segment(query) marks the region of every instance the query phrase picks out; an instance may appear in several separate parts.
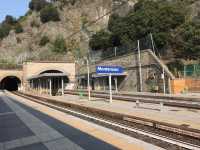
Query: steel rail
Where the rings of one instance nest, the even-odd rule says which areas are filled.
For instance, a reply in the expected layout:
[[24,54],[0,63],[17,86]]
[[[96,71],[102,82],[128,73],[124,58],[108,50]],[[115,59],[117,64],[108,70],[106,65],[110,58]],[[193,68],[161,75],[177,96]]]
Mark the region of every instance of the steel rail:
[[[200,107],[200,101],[189,101],[169,99],[168,100],[166,99],[153,97],[151,96],[147,97],[147,95],[145,95],[145,97],[131,95],[125,94],[113,94],[113,99],[116,100],[124,101],[135,102],[138,100],[144,103],[160,104],[161,101],[162,103],[163,101],[164,105],[174,107],[181,107],[183,108],[198,109],[199,111]],[[100,98],[104,98],[108,99],[109,95],[108,93],[98,92],[92,92],[91,95],[93,97]],[[79,92],[77,91],[65,91],[65,94],[74,95],[79,95]],[[82,91],[85,96],[87,96],[87,93],[84,91]]]
[[52,103],[48,102],[41,101],[32,97],[31,97],[17,93],[18,94],[14,93],[16,95],[27,99],[35,102],[49,107],[63,112],[69,113],[77,117],[84,118],[88,120],[91,120],[95,122],[98,122],[107,126],[107,125],[112,127],[112,129],[115,128],[121,129],[126,131],[128,132],[132,132],[152,138],[163,141],[170,144],[176,145],[176,146],[188,149],[195,150],[200,150],[200,146],[198,145],[193,144],[189,143],[179,140],[165,136],[161,135],[148,131],[141,129],[135,128],[131,126],[126,125],[113,121],[106,119],[100,118],[102,117],[97,117],[87,114],[81,112],[75,111],[71,109],[55,105],[56,104],[50,104]]

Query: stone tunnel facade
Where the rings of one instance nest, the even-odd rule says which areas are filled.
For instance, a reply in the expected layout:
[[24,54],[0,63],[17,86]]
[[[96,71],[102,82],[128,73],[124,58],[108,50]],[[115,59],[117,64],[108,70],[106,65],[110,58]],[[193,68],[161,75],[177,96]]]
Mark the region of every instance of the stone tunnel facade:
[[7,84],[12,82],[9,80],[16,80],[18,85],[18,90],[25,90],[29,87],[28,78],[39,75],[43,72],[46,72],[54,70],[55,71],[61,72],[66,75],[69,80],[70,87],[73,88],[74,88],[75,80],[75,65],[74,63],[58,62],[28,62],[24,63],[22,68],[17,70],[13,69],[14,70],[10,70],[0,69],[0,86],[2,90],[6,85]]

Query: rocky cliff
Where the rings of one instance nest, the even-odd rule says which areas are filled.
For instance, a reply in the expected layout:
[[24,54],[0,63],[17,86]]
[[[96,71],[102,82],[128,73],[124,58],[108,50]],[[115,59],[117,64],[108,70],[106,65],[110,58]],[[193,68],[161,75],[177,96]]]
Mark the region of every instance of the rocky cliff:
[[[53,5],[59,10],[60,21],[56,22],[49,22],[44,24],[40,21],[39,12],[31,11],[25,16],[20,19],[20,23],[22,26],[24,31],[22,33],[16,34],[12,29],[7,37],[0,41],[0,60],[15,63],[20,63],[24,61],[31,60],[64,60],[73,61],[77,55],[82,56],[87,52],[88,48],[88,41],[91,34],[101,29],[106,27],[109,19],[109,15],[104,15],[113,10],[114,10],[122,15],[126,13],[134,4],[135,0],[131,0],[128,2],[124,0],[74,0],[73,4],[66,1],[58,0],[54,0]],[[53,53],[50,49],[51,43],[58,35],[62,35],[65,40],[67,45],[68,51],[66,55],[61,55]],[[45,46],[39,46],[39,42],[43,36],[47,36],[51,41]],[[90,23],[95,20],[99,20],[91,26]],[[114,9],[119,8],[116,10]],[[123,6],[120,5],[123,4]]]
[[[73,61],[77,58],[74,57],[82,57],[87,53],[88,49],[88,41],[91,35],[95,32],[102,29],[107,27],[109,15],[105,15],[112,11],[121,15],[122,16],[124,15],[133,7],[137,0],[50,0],[53,1],[53,5],[57,8],[60,17],[60,21],[56,22],[52,22],[42,23],[40,20],[40,16],[39,12],[29,11],[26,15],[22,17],[19,21],[22,26],[24,31],[21,33],[16,34],[12,29],[9,34],[9,35],[0,41],[0,62],[6,62],[18,64],[24,61],[37,60],[62,60]],[[57,54],[52,52],[50,48],[52,43],[58,35],[62,35],[65,39],[68,51],[67,54]],[[193,0],[197,2],[192,4],[192,12],[193,16],[200,15],[199,10],[200,4],[200,0]],[[43,36],[47,36],[50,40],[48,44],[44,46],[40,46],[40,42]]]

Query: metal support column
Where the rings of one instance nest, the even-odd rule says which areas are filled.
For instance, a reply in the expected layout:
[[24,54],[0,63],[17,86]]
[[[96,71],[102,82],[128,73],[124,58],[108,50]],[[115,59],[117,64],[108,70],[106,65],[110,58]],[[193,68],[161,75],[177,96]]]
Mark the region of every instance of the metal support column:
[[51,97],[52,95],[52,79],[50,77],[49,82],[49,93]]
[[143,90],[142,79],[142,75],[141,62],[141,57],[140,46],[140,42],[138,39],[138,59],[139,73],[139,78],[140,86],[139,91],[142,92]]
[[165,76],[165,71],[163,67],[162,80],[163,78],[163,93],[166,94],[166,89]]
[[172,79],[168,78],[168,85],[169,89],[168,87],[169,91],[169,94],[173,94],[172,93],[171,80]]
[[117,55],[117,47],[114,48],[115,58]]
[[41,91],[41,79],[39,79],[39,94],[43,93]]
[[115,91],[118,92],[118,84],[117,77],[114,78],[115,82]]
[[106,90],[106,83],[104,77],[103,79],[103,86],[105,92]]
[[109,74],[109,84],[110,96],[110,103],[112,103],[112,76],[113,75]]
[[90,60],[86,59],[87,63],[87,67],[88,79],[87,80],[89,81],[87,81],[88,95],[88,99],[91,100],[91,94],[90,81],[90,74],[89,61]]
[[62,82],[61,80],[62,84],[61,82],[62,86],[61,84],[62,88],[62,95],[64,95],[64,80],[62,76]]

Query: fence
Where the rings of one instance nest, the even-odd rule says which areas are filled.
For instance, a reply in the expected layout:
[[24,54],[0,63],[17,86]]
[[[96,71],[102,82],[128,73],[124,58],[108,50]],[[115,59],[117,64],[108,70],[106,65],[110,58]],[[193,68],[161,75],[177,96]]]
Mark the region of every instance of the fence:
[[184,72],[183,70],[184,77],[195,77],[200,78],[200,64],[192,64],[190,65],[185,65],[184,68]]
[[[95,62],[103,60],[110,58],[116,57],[118,56],[122,56],[133,52],[137,50],[138,46],[138,42],[137,41],[133,41],[132,44],[120,46],[118,47],[114,47],[101,50],[94,51],[90,51],[90,57],[91,63],[95,63]],[[140,42],[140,50],[153,49],[155,49],[155,47],[153,47],[153,44],[150,36],[147,36],[139,40]]]
[[126,54],[128,54],[132,52],[137,49],[137,47],[131,48],[127,46],[120,46],[122,47],[117,47],[109,48],[105,50],[93,51],[90,53],[90,58],[91,62],[95,62],[103,60],[110,58],[116,57],[118,56],[122,56]]

